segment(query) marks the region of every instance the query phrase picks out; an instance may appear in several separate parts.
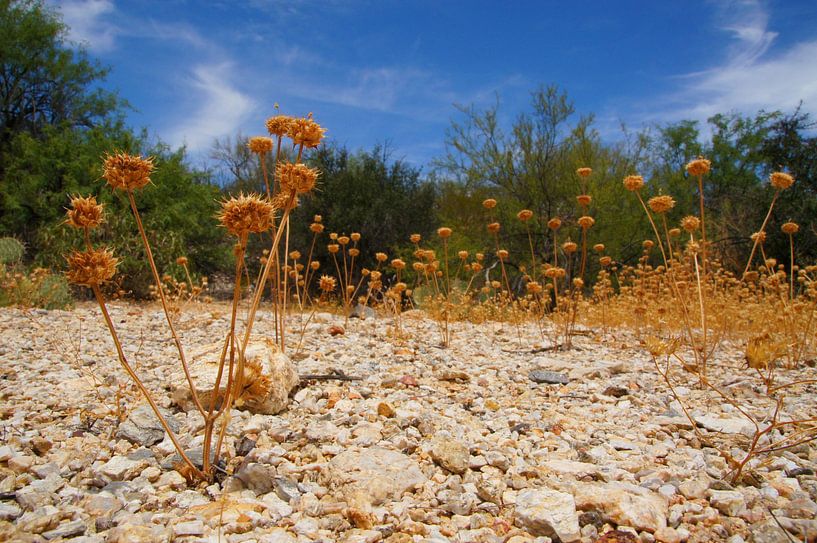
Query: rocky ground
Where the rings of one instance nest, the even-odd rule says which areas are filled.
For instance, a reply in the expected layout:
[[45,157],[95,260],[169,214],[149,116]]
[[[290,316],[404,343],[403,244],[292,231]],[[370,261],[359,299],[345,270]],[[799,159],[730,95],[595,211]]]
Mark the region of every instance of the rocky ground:
[[[350,321],[343,335],[329,335],[330,326],[343,324],[343,318],[318,313],[308,325],[302,348],[295,354],[298,333],[293,331],[291,356],[300,375],[341,372],[360,381],[304,379],[291,395],[288,409],[274,416],[233,410],[225,439],[228,462],[218,483],[192,485],[175,469],[174,448],[128,381],[95,306],[87,304],[70,312],[2,309],[0,317],[0,540],[97,542],[210,541],[247,542],[567,542],[800,541],[817,539],[817,447],[808,444],[751,461],[740,484],[729,484],[728,454],[741,459],[754,428],[734,407],[681,375],[677,391],[699,427],[696,433],[636,339],[624,332],[578,336],[576,348],[562,353],[535,349],[548,345],[533,333],[507,324],[456,325],[451,348],[439,349],[435,324],[414,313],[402,318],[406,338],[397,342],[388,335],[392,321],[379,317]],[[110,308],[129,355],[187,447],[201,456],[201,416],[179,409],[171,400],[178,364],[159,307],[117,303]],[[757,417],[769,411],[755,379],[740,367],[740,353],[726,351],[714,369],[718,384]],[[187,349],[215,343],[226,329],[225,305],[187,307],[178,324]],[[788,395],[782,417],[815,417],[815,385],[803,385]],[[256,329],[260,336],[272,332],[272,316],[262,313]],[[813,368],[781,373],[781,381],[808,378]]]

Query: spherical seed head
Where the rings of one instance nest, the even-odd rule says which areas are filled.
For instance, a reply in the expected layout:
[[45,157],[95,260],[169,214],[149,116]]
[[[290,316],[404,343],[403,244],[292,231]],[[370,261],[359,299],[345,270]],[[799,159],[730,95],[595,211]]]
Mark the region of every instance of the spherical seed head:
[[289,258],[293,260],[297,260],[301,258],[301,254],[299,251],[295,250],[294,250],[289,253]]
[[654,247],[654,243],[653,241],[648,239],[649,240],[644,240],[642,243],[642,247],[646,250],[650,250]]
[[764,243],[766,240],[766,232],[764,231],[759,231],[761,232],[756,232],[752,234],[751,233],[750,239],[754,242],[760,243]]
[[273,147],[273,142],[271,138],[264,136],[258,136],[249,138],[247,146],[251,152],[261,155],[266,154],[271,152]]
[[353,242],[357,242],[361,239],[361,235],[360,233],[352,232],[354,233],[350,234],[350,237]]
[[293,141],[297,145],[302,145],[308,148],[313,148],[319,145],[324,136],[325,130],[316,122],[311,117],[311,113],[305,118],[299,118],[293,119],[288,128],[287,134]]
[[485,199],[482,203],[483,207],[487,209],[492,209],[496,207],[497,203],[496,199],[490,198],[489,199]]
[[316,234],[322,233],[324,230],[324,225],[320,223],[316,222],[310,224],[310,231],[311,231]]
[[524,210],[520,210],[517,214],[517,217],[520,221],[525,222],[529,221],[533,216],[533,211],[526,209],[522,209]]
[[310,268],[314,271],[318,270],[320,267],[320,262],[318,261],[314,261],[310,262]]
[[500,223],[499,222],[495,222],[487,225],[487,229],[490,233],[494,233],[495,234],[499,232],[501,227]]
[[599,258],[599,262],[601,266],[605,267],[609,266],[612,262],[612,261],[611,257],[607,256],[603,256]]
[[770,175],[770,184],[775,188],[779,190],[783,190],[787,189],[792,186],[794,182],[794,178],[790,175],[786,173],[782,172],[775,172]]
[[475,254],[475,257],[478,262],[480,262],[484,260],[484,254],[479,252]]
[[284,211],[288,210],[290,211],[298,207],[299,201],[297,195],[292,193],[279,192],[272,197],[272,204],[275,209]]
[[561,220],[558,218],[553,218],[548,221],[547,225],[549,229],[553,230],[557,230],[561,225]]
[[576,197],[577,201],[580,206],[585,207],[589,206],[592,200],[591,196],[587,194],[583,194]]
[[349,255],[353,257],[355,257],[359,256],[360,252],[361,251],[357,248],[354,247],[349,249]]
[[68,265],[68,270],[66,276],[69,282],[74,284],[88,286],[100,285],[110,280],[115,274],[118,261],[108,249],[97,249],[91,248],[84,251],[75,251],[66,257]]
[[399,270],[403,270],[406,266],[405,262],[401,259],[394,259],[391,261],[391,265],[394,269]]
[[415,234],[417,233],[410,235],[410,239],[411,243],[416,244],[420,242],[422,238],[420,234]]
[[468,251],[464,250],[460,250],[458,253],[458,257],[462,260],[466,260],[467,259],[469,255]]
[[686,232],[691,233],[698,230],[700,227],[700,221],[698,217],[694,216],[685,216],[681,221],[681,226]]
[[348,245],[350,242],[350,238],[346,236],[339,236],[337,240],[338,243],[343,246]]
[[569,254],[577,251],[578,247],[577,243],[570,241],[566,241],[562,246],[564,252]]
[[501,285],[500,281],[496,280],[492,280],[491,283],[490,282],[492,288],[496,289],[500,289]]
[[326,246],[329,253],[335,254],[339,252],[340,246],[337,244],[330,244]]
[[576,170],[577,175],[580,177],[585,178],[589,177],[592,173],[592,169],[588,167],[581,167]]
[[566,270],[562,268],[558,267],[550,267],[544,271],[546,277],[553,279],[558,279],[564,277],[566,274]]
[[581,228],[586,230],[587,229],[591,228],[594,224],[595,222],[593,218],[589,216],[581,216],[577,221],[577,222]]
[[584,287],[584,281],[580,278],[574,278],[572,282],[574,287],[578,289],[580,289]]
[[478,262],[474,262],[472,263],[471,264],[471,271],[473,271],[473,273],[477,273],[483,269],[482,265]]
[[273,204],[255,194],[245,195],[241,194],[237,197],[232,197],[221,202],[222,211],[218,216],[221,226],[225,227],[229,233],[238,237],[250,233],[260,233],[270,228],[272,224],[274,208]]
[[671,237],[676,237],[680,236],[681,232],[681,229],[679,228],[671,228],[673,229],[669,229],[668,233],[670,236]]
[[294,193],[298,194],[309,193],[314,189],[319,173],[317,169],[311,168],[302,163],[295,164],[282,162],[277,167],[277,174],[281,187],[283,193]]
[[422,258],[430,262],[431,261],[435,260],[436,256],[435,251],[430,249],[427,249],[422,251]]
[[437,233],[439,237],[445,239],[449,238],[452,234],[452,229],[448,227],[440,227],[442,228],[438,228]]
[[641,189],[644,185],[644,180],[642,176],[638,175],[630,175],[624,178],[623,183],[624,187],[629,191],[637,191]]
[[184,256],[181,256],[176,259],[176,263],[181,266],[186,266],[188,263],[188,258]]
[[329,236],[332,241],[336,241],[338,238],[338,234],[335,232],[331,232]]
[[686,165],[686,170],[690,175],[699,177],[707,174],[710,170],[711,165],[711,161],[699,156],[697,159],[693,160]]
[[417,272],[421,272],[425,269],[425,265],[421,262],[417,261],[412,264],[413,271]]
[[540,283],[539,283],[535,281],[531,281],[526,284],[526,291],[532,294],[537,294],[542,292],[543,288]]
[[293,121],[292,117],[285,115],[276,115],[267,119],[266,124],[267,129],[270,135],[278,136],[282,136],[288,133],[289,127]]
[[662,214],[667,212],[673,208],[675,204],[675,200],[671,196],[667,195],[661,195],[648,199],[648,205],[653,212],[658,214]]
[[377,252],[375,255],[376,260],[379,262],[385,262],[388,258],[387,254],[382,252]]
[[605,245],[601,243],[598,243],[593,246],[593,250],[599,253],[603,252],[605,249]]
[[146,159],[139,156],[133,156],[123,152],[106,156],[104,164],[103,177],[111,188],[129,191],[141,188],[150,183],[150,175],[154,169],[153,159],[149,157]]
[[334,277],[326,275],[321,275],[319,282],[319,289],[326,293],[334,291],[336,287],[336,281]]
[[499,249],[496,254],[499,259],[503,261],[507,259],[509,255],[508,251],[504,249]]
[[90,196],[86,198],[75,196],[70,199],[70,207],[66,211],[66,223],[75,228],[94,228],[103,222],[103,206],[97,202],[94,196]]
[[790,221],[785,223],[781,226],[781,230],[788,235],[792,235],[798,233],[800,228],[798,224]]

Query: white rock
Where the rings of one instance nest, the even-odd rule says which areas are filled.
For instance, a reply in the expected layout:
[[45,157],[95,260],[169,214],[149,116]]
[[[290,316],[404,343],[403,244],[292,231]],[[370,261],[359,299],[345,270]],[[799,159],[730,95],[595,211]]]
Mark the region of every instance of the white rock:
[[618,482],[612,482],[603,484],[578,484],[574,495],[577,508],[584,511],[593,510],[599,512],[608,520],[618,525],[632,526],[637,529],[652,532],[667,525],[667,503],[665,499],[648,490],[633,484]]
[[745,506],[745,499],[742,493],[735,491],[708,490],[707,494],[709,498],[710,505],[725,515],[732,517],[736,516]]
[[520,492],[517,497],[514,518],[514,523],[534,535],[553,537],[557,537],[565,543],[578,541],[581,537],[574,497],[569,494],[548,489],[528,489]]
[[427,480],[416,462],[402,453],[377,447],[372,447],[364,450],[350,449],[333,458],[329,464],[330,484],[335,487],[342,487],[344,494],[364,494],[372,504],[377,505],[389,500],[399,500],[402,494]]

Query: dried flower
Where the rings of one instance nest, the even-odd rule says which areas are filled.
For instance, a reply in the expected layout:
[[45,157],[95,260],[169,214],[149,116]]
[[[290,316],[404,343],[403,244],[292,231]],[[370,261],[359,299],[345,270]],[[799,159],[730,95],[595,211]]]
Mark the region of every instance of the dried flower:
[[277,174],[281,187],[283,193],[295,193],[299,194],[308,193],[314,189],[319,173],[317,169],[311,168],[301,163],[287,163],[283,162],[277,165]]
[[103,177],[112,188],[130,191],[141,188],[150,183],[150,174],[152,173],[154,166],[152,157],[145,159],[138,156],[133,156],[123,152],[106,156],[104,166]]
[[766,232],[764,231],[759,231],[761,232],[756,232],[752,234],[751,233],[750,239],[754,242],[760,243],[764,243],[766,240]]
[[520,221],[525,222],[529,221],[533,216],[533,211],[526,209],[522,209],[524,210],[520,210],[517,214],[517,217]]
[[458,253],[458,257],[462,260],[466,260],[467,259],[469,255],[468,251],[464,250],[460,250]]
[[118,261],[108,249],[97,249],[91,248],[84,251],[75,251],[66,257],[68,265],[68,270],[66,276],[69,282],[90,287],[101,284],[110,280],[115,274]]
[[576,197],[579,205],[585,208],[589,206],[592,200],[591,196],[587,194],[583,194]]
[[311,231],[316,234],[322,233],[324,230],[324,225],[318,222],[313,222],[315,223],[310,224],[310,231]]
[[487,209],[492,209],[496,207],[497,203],[496,199],[490,198],[489,199],[485,199],[482,203],[483,207]]
[[272,201],[273,207],[277,210],[288,210],[290,211],[298,207],[299,201],[295,193],[291,193],[279,192],[272,197]]
[[346,236],[341,236],[337,238],[337,241],[340,245],[344,246],[349,244],[350,242],[350,238]]
[[565,277],[567,271],[563,268],[557,267],[549,267],[544,272],[545,276],[552,279],[559,279]]
[[308,148],[313,148],[319,145],[324,136],[325,130],[316,122],[312,118],[311,112],[306,118],[301,118],[293,119],[288,127],[287,134],[293,141],[297,145],[302,145]]
[[548,221],[547,225],[549,229],[553,230],[557,230],[561,225],[561,220],[558,218],[553,218]]
[[326,275],[321,275],[319,282],[319,289],[326,293],[334,291],[336,287],[336,280],[334,277]]
[[186,266],[188,263],[188,258],[184,256],[181,256],[176,259],[176,263],[181,266]]
[[309,265],[312,270],[315,271],[320,268],[320,262],[318,261],[311,261]]
[[700,228],[700,221],[698,217],[694,216],[685,216],[681,221],[681,227],[686,231],[690,233],[694,232]]
[[507,259],[509,255],[508,251],[504,249],[499,249],[496,254],[499,259],[503,261]]
[[609,266],[612,262],[612,261],[611,257],[607,256],[603,256],[599,258],[599,262],[601,266],[605,267]]
[[535,281],[531,281],[526,284],[526,289],[529,293],[533,294],[537,294],[542,292],[543,288],[542,288],[541,284]]
[[642,176],[638,175],[630,175],[624,178],[623,183],[624,187],[629,191],[637,191],[641,189],[644,185],[644,180]]
[[273,147],[273,142],[271,138],[263,136],[257,136],[255,137],[251,137],[248,141],[248,147],[251,152],[261,155],[271,152]]
[[501,284],[500,281],[496,280],[492,280],[490,284],[491,284],[491,287],[495,289],[499,289],[501,288]]
[[686,169],[689,174],[693,176],[702,176],[706,174],[710,171],[711,161],[699,156],[697,159],[693,160],[686,165]]
[[678,228],[671,228],[673,229],[669,229],[668,233],[670,237],[676,237],[680,236],[681,232],[682,231]]
[[484,260],[484,254],[479,252],[475,254],[475,257],[478,262],[480,262]]
[[75,228],[94,228],[103,222],[103,206],[97,202],[94,196],[90,196],[86,198],[76,196],[71,198],[70,203],[70,207],[66,212],[67,217],[66,223]]
[[792,235],[798,233],[800,228],[798,224],[790,221],[785,223],[781,226],[781,230],[788,235]]
[[425,270],[425,265],[421,262],[417,261],[412,264],[412,268],[413,268],[415,272],[421,272]]
[[662,214],[667,212],[673,208],[675,204],[674,200],[671,196],[667,195],[660,195],[649,199],[648,204],[652,211],[658,214]]
[[401,259],[393,259],[391,262],[391,266],[398,271],[404,269],[406,266],[405,262]]
[[267,119],[266,124],[267,129],[270,134],[280,137],[288,133],[290,125],[291,125],[294,119],[292,117],[285,115],[276,115]]
[[297,260],[301,258],[301,256],[302,256],[300,252],[296,250],[289,252],[289,258],[293,260]]
[[355,257],[359,256],[360,252],[361,251],[357,248],[353,247],[349,249],[349,254],[351,257]]
[[595,222],[593,218],[589,216],[581,216],[577,221],[577,222],[581,228],[586,230],[587,229],[591,228],[594,224]]
[[439,237],[444,239],[449,238],[452,234],[452,229],[447,227],[442,227],[437,230],[437,233]]
[[499,232],[501,227],[499,222],[494,222],[487,225],[487,230],[491,233],[495,234]]
[[654,246],[655,245],[653,241],[648,239],[642,242],[642,247],[646,250],[651,250]]
[[592,169],[588,167],[581,167],[576,170],[577,175],[583,178],[589,177],[592,173]]
[[350,234],[350,236],[351,240],[356,243],[357,242],[361,239],[361,234],[359,233],[354,232]]
[[599,253],[603,252],[605,249],[605,245],[601,243],[598,243],[593,246],[593,250]]
[[770,175],[770,184],[774,187],[779,190],[783,190],[787,189],[792,186],[794,182],[794,178],[790,175],[786,173],[782,172],[775,172]]
[[246,195],[242,194],[221,202],[222,211],[218,216],[221,225],[238,238],[250,232],[258,233],[269,229],[272,223],[274,208],[273,204],[257,195],[253,194]]
[[387,254],[382,252],[377,252],[375,255],[376,260],[379,262],[383,262],[387,260],[388,258]]
[[337,244],[330,244],[326,246],[329,253],[334,254],[338,253],[340,246]]
[[562,246],[564,252],[569,254],[572,253],[576,252],[578,249],[578,245],[574,242],[570,241],[566,241]]

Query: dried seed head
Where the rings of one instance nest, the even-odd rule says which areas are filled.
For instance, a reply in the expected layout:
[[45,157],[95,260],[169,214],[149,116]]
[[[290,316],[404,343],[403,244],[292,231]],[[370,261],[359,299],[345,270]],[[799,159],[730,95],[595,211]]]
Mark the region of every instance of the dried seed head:
[[671,228],[673,229],[669,229],[668,233],[670,236],[671,237],[676,237],[680,236],[681,232],[680,228]]
[[95,249],[91,248],[84,251],[75,251],[66,257],[68,265],[68,270],[66,276],[69,282],[74,284],[88,286],[99,285],[108,281],[115,275],[118,260],[114,258],[112,252],[106,249]]
[[321,223],[322,221],[322,216],[318,214],[315,214],[313,218],[313,222],[317,223]]
[[261,155],[263,155],[271,152],[273,147],[273,142],[271,138],[264,136],[258,136],[249,138],[247,146],[251,152]]
[[792,235],[798,233],[800,228],[798,224],[790,221],[785,223],[781,226],[781,230],[788,235]]
[[352,232],[354,233],[350,234],[350,237],[353,242],[357,242],[361,239],[361,235],[360,233]]
[[464,250],[460,250],[458,253],[458,257],[462,260],[466,260],[467,259],[469,255],[468,251]]
[[334,277],[326,275],[321,275],[319,282],[319,289],[326,293],[334,291],[336,287],[336,281]]
[[509,255],[508,251],[504,249],[499,249],[496,254],[499,259],[503,261],[507,259]]
[[562,246],[564,252],[570,254],[576,252],[578,248],[578,245],[574,242],[570,241],[566,241]]
[[475,257],[478,262],[480,262],[484,260],[484,254],[479,252],[475,254]]
[[612,262],[612,261],[611,257],[607,256],[603,256],[599,258],[599,262],[601,266],[605,267],[609,266]]
[[591,196],[587,194],[583,194],[576,197],[579,205],[585,208],[589,206],[592,200]]
[[280,137],[288,133],[290,125],[291,125],[294,119],[292,117],[285,115],[276,115],[267,119],[266,124],[267,129],[270,135],[278,136]]
[[317,169],[311,168],[301,163],[287,163],[283,162],[277,165],[277,174],[281,187],[283,193],[294,193],[298,194],[309,193],[314,189],[319,173]]
[[422,258],[423,258],[428,261],[433,261],[436,257],[434,250],[428,249],[422,251]]
[[666,213],[674,207],[675,203],[674,199],[668,195],[660,195],[649,199],[648,204],[650,208],[654,213],[661,214]]
[[760,243],[764,243],[766,240],[766,232],[764,231],[759,231],[761,232],[756,232],[752,234],[751,233],[750,239],[754,242]]
[[425,265],[421,262],[417,261],[412,264],[412,268],[413,268],[415,272],[421,272],[425,270]]
[[495,234],[499,232],[501,227],[499,222],[494,222],[487,225],[487,230],[491,233]]
[[325,130],[316,122],[312,118],[311,112],[306,118],[299,118],[293,119],[288,127],[287,134],[293,141],[297,145],[302,145],[308,148],[313,148],[319,145],[324,136]]
[[106,156],[104,166],[103,177],[111,188],[129,191],[139,189],[150,183],[150,174],[152,173],[154,166],[152,157],[145,159],[138,156],[133,156],[123,152]]
[[648,239],[642,242],[642,247],[646,250],[651,250],[654,246],[655,245],[653,241]]
[[289,258],[293,260],[297,260],[301,258],[301,254],[299,251],[295,250],[294,250],[289,253]]
[[794,178],[790,175],[786,173],[782,172],[775,172],[770,175],[770,184],[775,188],[779,190],[783,190],[787,189],[792,186],[794,182]]
[[406,291],[407,287],[407,284],[403,282],[399,282],[394,285],[394,289],[398,292],[402,292]]
[[440,227],[442,228],[438,228],[437,233],[440,238],[445,239],[449,238],[452,234],[452,229],[448,227]]
[[341,236],[337,238],[337,241],[340,245],[344,246],[349,244],[350,242],[350,238],[346,236]]
[[327,247],[328,252],[332,254],[335,254],[339,252],[340,246],[337,244],[328,244]]
[[541,284],[535,281],[531,281],[526,284],[526,291],[532,294],[537,294],[542,292],[543,288]]
[[587,178],[588,177],[592,174],[592,169],[588,167],[581,167],[576,170],[577,175],[583,178]]
[[685,216],[681,221],[681,227],[687,232],[691,233],[698,230],[700,227],[700,221],[698,217],[694,216]]
[[391,262],[391,266],[395,269],[399,271],[399,270],[403,270],[406,266],[405,262],[401,259],[393,259]]
[[573,283],[574,288],[579,289],[583,288],[584,286],[584,282],[582,279],[577,277],[573,279],[572,283]]
[[94,228],[103,222],[103,206],[97,202],[94,196],[90,196],[86,198],[75,196],[70,199],[70,207],[66,211],[66,223],[75,228]]
[[272,201],[273,207],[277,210],[290,211],[298,207],[299,203],[299,199],[295,193],[290,193],[280,192],[273,196]]
[[410,235],[410,239],[411,243],[416,244],[418,244],[421,240],[422,238],[420,234],[415,234],[417,233]]
[[375,255],[376,260],[379,262],[385,262],[388,258],[387,254],[382,252],[377,252]]
[[581,216],[577,221],[580,227],[585,230],[591,228],[594,224],[595,222],[593,218],[589,216]]
[[482,203],[483,207],[487,209],[492,209],[496,207],[497,203],[496,199],[490,198],[489,199],[485,199]]
[[644,180],[642,176],[638,175],[630,175],[624,178],[623,183],[624,187],[629,191],[637,191],[641,189],[644,185]]
[[546,277],[553,279],[559,279],[565,277],[567,271],[563,268],[557,267],[551,267],[546,269],[544,273]]
[[250,232],[258,233],[269,229],[272,223],[274,208],[273,204],[257,195],[253,194],[246,195],[241,194],[237,197],[232,197],[221,202],[222,211],[218,216],[221,226],[225,227],[229,233],[238,237],[245,235]]
[[529,221],[533,216],[533,211],[526,209],[522,209],[524,210],[520,210],[517,214],[517,217],[520,221],[525,222]]
[[353,257],[355,257],[359,256],[360,252],[361,251],[357,248],[353,247],[349,249],[349,255]]
[[710,170],[711,165],[711,161],[699,156],[697,159],[693,160],[686,165],[686,170],[690,175],[699,177],[707,174]]
[[176,263],[181,266],[186,266],[188,263],[188,258],[184,256],[181,256],[176,259]]
[[320,223],[316,222],[310,224],[310,231],[311,231],[316,234],[322,233],[324,230],[324,225]]
[[320,267],[320,262],[318,261],[314,261],[310,262],[310,268],[314,271],[318,270]]
[[491,284],[491,287],[495,289],[499,289],[501,288],[501,284],[500,281],[496,280],[492,280],[490,284]]
[[338,239],[338,234],[335,232],[333,232],[329,234],[330,240],[335,241]]
[[478,262],[475,262],[471,263],[471,270],[473,273],[477,273],[483,269],[482,265]]
[[557,230],[561,225],[561,220],[558,218],[553,218],[548,221],[547,225],[549,229],[553,230]]
[[745,353],[745,359],[749,368],[760,370],[766,369],[774,360],[780,356],[782,350],[780,345],[773,341],[768,333],[763,334],[749,339]]

